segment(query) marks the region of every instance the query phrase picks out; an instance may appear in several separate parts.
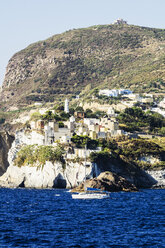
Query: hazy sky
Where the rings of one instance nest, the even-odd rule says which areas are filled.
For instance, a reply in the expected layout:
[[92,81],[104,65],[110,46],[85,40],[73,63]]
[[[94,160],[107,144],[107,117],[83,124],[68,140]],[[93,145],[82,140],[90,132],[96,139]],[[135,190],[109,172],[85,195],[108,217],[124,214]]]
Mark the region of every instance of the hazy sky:
[[63,32],[70,29],[84,27],[101,24],[109,24],[118,18],[122,18],[128,21],[129,24],[160,28],[165,28],[165,0],[0,0],[0,68],[0,84],[2,83],[8,61],[13,54],[34,42],[45,39],[55,34]]

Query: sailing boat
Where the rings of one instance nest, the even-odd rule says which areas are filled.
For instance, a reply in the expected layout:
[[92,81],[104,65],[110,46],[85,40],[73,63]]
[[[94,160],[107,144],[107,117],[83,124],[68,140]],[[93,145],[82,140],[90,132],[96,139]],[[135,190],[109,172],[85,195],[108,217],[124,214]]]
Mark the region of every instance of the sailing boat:
[[83,192],[77,193],[73,193],[72,195],[72,199],[101,199],[108,198],[110,197],[110,193],[108,192],[97,189],[92,188],[88,188]]
[[110,197],[110,193],[106,191],[103,191],[99,189],[94,188],[90,188],[86,187],[86,148],[87,148],[85,144],[85,147],[85,174],[84,187],[84,191],[82,192],[72,193],[72,198],[75,199],[101,199],[108,198]]

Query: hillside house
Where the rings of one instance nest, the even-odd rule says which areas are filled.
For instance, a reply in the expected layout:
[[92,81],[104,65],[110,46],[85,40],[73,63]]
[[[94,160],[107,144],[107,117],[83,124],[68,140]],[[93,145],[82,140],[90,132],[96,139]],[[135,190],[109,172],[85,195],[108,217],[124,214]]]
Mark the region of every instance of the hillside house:
[[100,120],[96,118],[84,118],[84,124],[86,124],[88,126],[94,124],[99,124],[100,122]]
[[119,95],[119,91],[115,89],[110,90],[108,89],[102,89],[104,90],[99,90],[99,95],[103,95],[109,97],[117,97]]
[[84,119],[84,112],[82,111],[76,111],[74,114],[75,118]]
[[92,149],[94,150],[88,149],[87,150],[83,148],[76,148],[72,149],[72,151],[67,153],[66,156],[67,159],[69,159],[82,158],[89,157],[92,152],[99,152],[103,149],[100,147],[96,148],[98,149]]
[[65,139],[61,137],[65,136],[72,137],[72,132],[67,128],[59,128],[58,132],[54,132],[54,140],[56,141],[60,141],[60,139]]
[[30,124],[32,130],[41,130],[39,131],[44,130],[44,121],[42,120],[39,120],[35,121],[31,121]]
[[127,21],[126,21],[121,18],[120,18],[116,20],[113,24],[117,25],[126,24],[127,24]]

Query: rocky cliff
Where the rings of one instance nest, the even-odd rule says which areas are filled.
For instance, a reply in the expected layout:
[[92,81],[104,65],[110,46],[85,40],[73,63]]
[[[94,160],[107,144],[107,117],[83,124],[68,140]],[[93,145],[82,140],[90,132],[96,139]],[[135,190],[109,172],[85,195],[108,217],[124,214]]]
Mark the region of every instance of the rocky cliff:
[[6,132],[0,132],[0,176],[6,171],[9,165],[8,160],[8,152],[11,147],[12,143],[14,139],[14,137],[10,135]]
[[[60,162],[53,163],[48,161],[42,166],[38,164],[28,165],[19,167],[14,165],[14,160],[19,149],[24,145],[29,145],[36,144],[39,140],[40,137],[38,133],[33,139],[29,132],[27,133],[22,130],[17,132],[16,131],[16,135],[8,154],[8,163],[6,156],[5,159],[6,163],[10,165],[5,173],[0,178],[0,187],[17,187],[42,188],[50,188],[54,187],[59,188],[72,188],[79,185],[84,179],[85,175],[85,169],[84,162],[79,163],[73,162],[67,162],[65,168],[63,166]],[[139,188],[146,188],[155,186],[158,187],[165,187],[165,171],[159,171],[151,172],[140,170],[128,171],[123,165],[119,164],[110,164],[106,169],[116,174],[119,180],[117,181],[114,176],[113,176],[117,183],[119,188],[125,187],[124,185],[128,186],[131,184],[135,184]],[[87,174],[87,178],[91,179],[98,176],[103,170],[96,164],[87,161],[87,169],[86,167]],[[112,188],[116,187],[113,182],[110,184]],[[126,179],[129,183],[129,184],[124,181]],[[121,175],[124,179],[120,179]],[[7,155],[7,151],[5,154]]]
[[13,105],[26,104],[36,101],[54,101],[54,96],[58,97],[61,94],[69,94],[73,95],[82,91],[87,85],[92,89],[98,86],[111,88],[116,87],[125,87],[141,92],[142,90],[149,91],[160,92],[164,90],[165,86],[165,59],[164,55],[165,49],[165,30],[140,27],[129,25],[103,25],[101,26],[95,26],[87,28],[68,31],[62,34],[56,35],[44,41],[38,42],[29,46],[25,49],[15,54],[9,61],[7,66],[5,78],[3,84],[1,96],[1,101],[8,101],[8,107]]
[[[24,132],[24,129],[16,132],[15,136],[15,140],[14,140],[10,149],[8,153],[8,162],[10,165],[7,170],[5,174],[0,178],[0,186],[3,187],[20,187],[18,186],[33,188],[49,188],[53,187],[66,188],[71,188],[77,186],[79,182],[83,182],[85,175],[85,167],[83,162],[80,164],[71,162],[66,164],[66,169],[64,169],[62,164],[58,162],[53,163],[48,161],[42,166],[38,164],[34,164],[33,166],[28,165],[24,166],[18,167],[14,165],[14,160],[18,151],[19,151],[22,146],[27,145],[40,144],[41,136],[41,135],[36,132]],[[87,169],[87,176],[92,179],[95,174],[96,176],[101,172],[97,166],[93,166],[89,161]]]
[[[84,164],[73,163],[69,163],[66,165],[66,169],[64,171],[62,164],[58,163],[45,162],[47,163],[43,166],[36,165],[32,166],[23,166],[19,168],[19,167],[12,165],[10,165],[6,173],[1,177],[0,178],[0,186],[3,187],[12,187],[10,188],[16,187],[39,188],[72,188],[78,185],[78,183],[83,181],[85,177],[85,168]],[[91,163],[88,163],[87,174],[88,178],[93,178],[93,175],[98,175],[96,174],[100,171],[95,167],[93,167]],[[96,170],[93,169],[96,168]]]

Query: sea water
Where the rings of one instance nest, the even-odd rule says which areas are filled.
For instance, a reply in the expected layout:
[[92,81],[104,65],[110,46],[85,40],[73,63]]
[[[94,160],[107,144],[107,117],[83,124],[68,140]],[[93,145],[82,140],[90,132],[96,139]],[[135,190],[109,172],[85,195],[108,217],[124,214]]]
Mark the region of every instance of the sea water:
[[165,247],[165,190],[141,190],[140,192],[132,193],[120,192],[111,194],[109,199],[77,200],[71,198],[70,192],[66,190],[59,190],[13,189],[0,189],[0,247],[11,247],[15,248],[20,247],[36,248],[41,247],[115,247],[123,248],[128,247],[132,248],[136,247],[159,248]]

